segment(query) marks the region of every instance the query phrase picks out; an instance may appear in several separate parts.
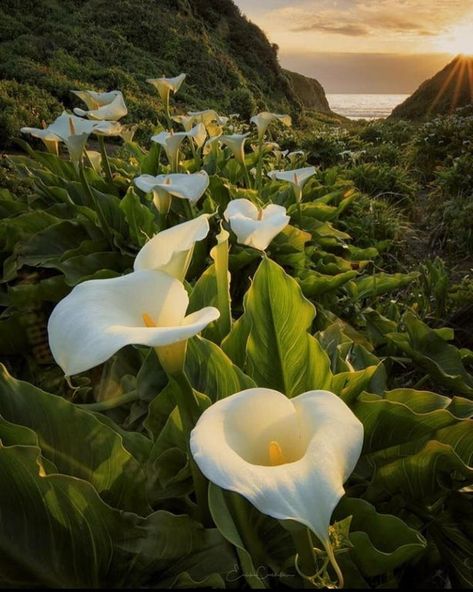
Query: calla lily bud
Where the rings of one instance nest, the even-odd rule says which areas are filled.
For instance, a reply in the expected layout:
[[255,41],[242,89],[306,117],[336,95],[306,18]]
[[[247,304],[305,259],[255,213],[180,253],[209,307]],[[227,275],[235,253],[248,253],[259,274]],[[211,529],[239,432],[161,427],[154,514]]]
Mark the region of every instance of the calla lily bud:
[[276,391],[264,388],[254,388],[237,393],[220,401],[205,410],[191,434],[190,447],[195,461],[207,479],[222,488],[242,495],[262,513],[283,521],[294,521],[307,527],[317,536],[326,549],[329,557],[333,558],[329,535],[330,520],[333,512],[344,492],[343,486],[357,464],[363,446],[363,426],[345,403],[334,393],[319,390],[307,392],[291,399]]
[[259,250],[264,251],[269,245],[275,236],[281,232],[289,223],[290,217],[286,215],[286,209],[280,205],[271,204],[262,209],[258,209],[253,203],[245,199],[238,199],[230,202],[225,210],[224,215],[232,230],[236,235],[239,243],[250,246]]

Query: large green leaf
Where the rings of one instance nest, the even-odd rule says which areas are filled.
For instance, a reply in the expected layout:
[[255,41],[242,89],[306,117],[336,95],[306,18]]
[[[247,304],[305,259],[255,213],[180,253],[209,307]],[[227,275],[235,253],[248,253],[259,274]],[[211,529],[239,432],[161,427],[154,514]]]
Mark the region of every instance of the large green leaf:
[[448,344],[439,332],[431,329],[424,323],[411,314],[406,314],[403,320],[408,333],[390,333],[385,336],[414,361],[417,365],[430,374],[433,379],[456,394],[462,394],[473,398],[473,376],[465,369],[460,351],[455,346]]
[[60,472],[90,481],[105,500],[115,507],[145,513],[149,511],[145,491],[145,475],[140,464],[125,447],[123,439],[120,434],[100,421],[92,414],[61,398],[47,393],[25,382],[14,380],[3,367],[0,377],[0,415],[9,422],[27,427],[36,433],[43,456],[55,464]]
[[[315,315],[315,309],[311,303],[305,299],[296,281],[285,273],[283,269],[266,257],[261,263],[256,273],[252,284],[245,298],[245,311],[243,316],[235,326],[234,331],[241,332],[242,327],[249,329],[246,345],[246,361],[243,369],[253,378],[258,385],[276,389],[291,397],[310,390],[330,387],[331,377],[328,358],[315,338],[308,333]],[[245,344],[241,342],[240,347],[245,349]],[[231,342],[232,333],[226,343]]]
[[0,508],[0,584],[4,587],[89,588],[141,586],[151,579],[177,578],[181,570],[193,578],[201,578],[202,570],[196,562],[197,557],[207,566],[212,565],[212,573],[225,573],[231,569],[232,563],[223,539],[214,531],[206,531],[186,516],[177,516],[161,511],[144,518],[111,508],[99,496],[90,483],[73,477],[56,474],[47,474],[41,463],[39,448],[30,446],[0,447]]
[[362,573],[366,577],[372,577],[381,575],[391,571],[413,558],[424,550],[427,543],[420,533],[406,525],[402,520],[395,516],[377,513],[375,507],[361,499],[343,497],[335,512],[335,519],[340,520],[348,516],[352,516],[349,539],[353,545],[350,554]]

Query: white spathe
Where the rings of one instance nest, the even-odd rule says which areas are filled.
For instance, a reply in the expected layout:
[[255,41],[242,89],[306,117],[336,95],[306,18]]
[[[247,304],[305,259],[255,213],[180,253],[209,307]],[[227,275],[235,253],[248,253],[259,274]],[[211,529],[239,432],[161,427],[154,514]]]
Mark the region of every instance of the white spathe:
[[273,179],[290,183],[293,185],[297,201],[301,201],[303,188],[305,184],[316,172],[315,167],[308,167],[289,171],[272,171],[268,172],[268,176]]
[[151,137],[152,141],[159,144],[164,148],[167,157],[173,169],[176,169],[178,164],[180,147],[185,138],[191,138],[199,148],[204,144],[207,134],[205,127],[201,122],[188,131],[173,133],[165,131]]
[[117,121],[121,118],[127,115],[128,111],[121,91],[113,91],[106,93],[98,93],[94,91],[70,91],[80,98],[86,103],[88,110],[77,108],[74,109],[74,113],[80,116],[95,120]]
[[[163,272],[146,270],[134,272],[117,278],[90,280],[76,286],[69,295],[60,302],[53,311],[48,324],[49,344],[55,360],[68,377],[90,369],[104,362],[126,345],[143,345],[153,347],[162,347],[186,340],[202,331],[207,325],[219,317],[219,311],[212,307],[207,307],[186,316],[189,299],[183,283]],[[149,327],[149,319],[156,325]]]
[[304,525],[314,532],[326,548],[330,548],[329,529],[331,516],[344,491],[343,485],[354,469],[361,453],[363,442],[363,426],[345,403],[336,395],[327,391],[310,391],[290,399],[275,390],[263,388],[254,388],[237,393],[214,404],[204,412],[191,434],[190,449],[195,461],[204,475],[218,486],[242,495],[263,513],[281,520],[292,520]]
[[275,236],[281,232],[289,223],[290,217],[286,215],[286,209],[281,206],[273,204],[268,205],[263,209],[259,209],[250,201],[246,199],[238,199],[230,202],[225,210],[224,215],[232,230],[236,235],[239,243],[264,251],[267,248]]
[[66,146],[70,154],[71,160],[77,162],[81,156],[88,138],[91,134],[111,136],[112,135],[119,135],[122,126],[117,122],[99,121],[93,121],[81,118],[64,111],[56,120],[44,129],[25,127],[21,128],[21,133],[27,133],[46,142],[63,142]]
[[163,77],[155,79],[148,79],[145,81],[151,84],[157,89],[160,96],[162,100],[166,103],[169,99],[170,93],[177,93],[182,85],[187,75],[183,73],[176,77],[170,78]]
[[236,160],[242,164],[246,163],[245,162],[245,144],[246,140],[250,134],[245,132],[245,134],[241,134],[223,135],[218,137],[218,141],[225,145],[229,148]]
[[292,118],[288,115],[282,114],[278,114],[267,112],[262,112],[257,115],[253,116],[250,120],[250,122],[256,124],[258,131],[258,138],[261,142],[265,134],[268,127],[273,121],[278,120],[288,127],[292,126]]
[[135,178],[134,183],[141,190],[146,193],[153,192],[155,205],[161,212],[161,203],[165,201],[167,196],[173,196],[178,198],[185,199],[194,204],[202,197],[209,185],[209,177],[206,171],[190,174],[181,174],[177,173],[173,174],[153,176],[145,174]]
[[142,248],[134,260],[134,271],[145,270],[160,270],[182,281],[185,277],[192,258],[195,243],[206,238],[209,232],[209,214],[203,215],[160,232],[148,241]]

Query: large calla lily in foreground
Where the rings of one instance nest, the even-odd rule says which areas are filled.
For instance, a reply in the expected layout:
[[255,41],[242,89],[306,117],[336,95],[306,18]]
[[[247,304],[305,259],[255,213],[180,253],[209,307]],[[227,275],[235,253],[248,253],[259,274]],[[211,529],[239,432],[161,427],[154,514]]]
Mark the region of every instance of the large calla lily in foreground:
[[224,213],[224,216],[240,243],[263,251],[267,248],[275,236],[281,232],[289,223],[290,217],[286,215],[286,209],[280,205],[271,204],[262,209],[258,208],[250,201],[246,199],[236,199],[229,203]]
[[144,345],[160,349],[185,341],[200,332],[219,317],[219,311],[212,307],[207,307],[186,316],[189,299],[183,283],[165,273],[147,270],[134,272],[117,278],[87,281],[75,287],[69,295],[58,304],[51,315],[48,325],[49,342],[52,354],[67,377],[90,369],[104,362],[126,345]]
[[210,481],[223,488],[240,494],[253,504],[260,512],[281,520],[291,520],[307,526],[321,541],[329,555],[333,557],[328,533],[332,513],[344,493],[343,485],[353,471],[361,453],[363,442],[363,426],[343,401],[336,395],[327,391],[310,391],[291,399],[276,391],[263,388],[255,388],[240,392],[216,403],[204,412],[191,434],[190,446],[193,457],[202,472]]
[[143,246],[135,259],[134,267],[135,271],[142,270],[160,270],[178,279],[183,281],[191,260],[195,243],[207,237],[209,230],[209,214],[204,214],[196,218],[165,230],[157,234]]

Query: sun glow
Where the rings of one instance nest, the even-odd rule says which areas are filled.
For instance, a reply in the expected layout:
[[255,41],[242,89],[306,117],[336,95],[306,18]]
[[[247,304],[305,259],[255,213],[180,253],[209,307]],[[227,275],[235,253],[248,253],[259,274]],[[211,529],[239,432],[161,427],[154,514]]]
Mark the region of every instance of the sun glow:
[[439,50],[454,54],[473,55],[473,25],[470,19],[465,18],[466,21],[470,21],[458,24],[437,39],[436,44]]

